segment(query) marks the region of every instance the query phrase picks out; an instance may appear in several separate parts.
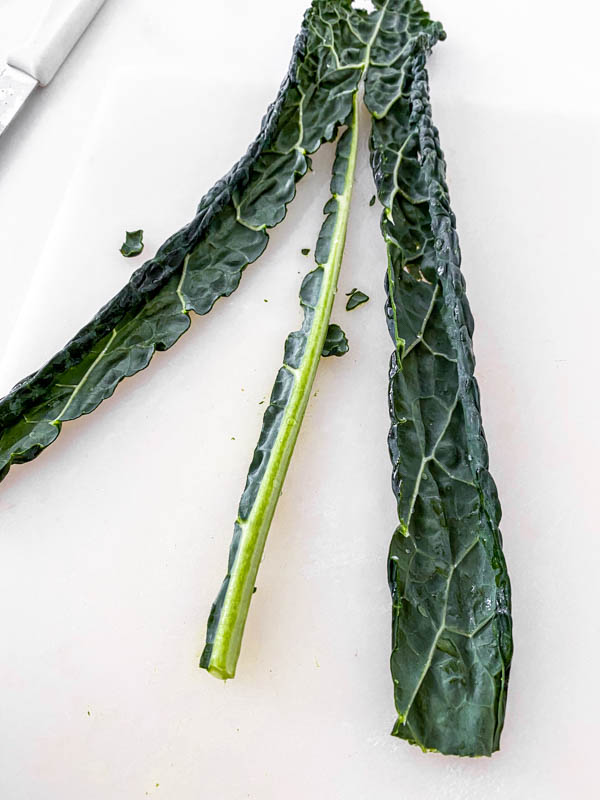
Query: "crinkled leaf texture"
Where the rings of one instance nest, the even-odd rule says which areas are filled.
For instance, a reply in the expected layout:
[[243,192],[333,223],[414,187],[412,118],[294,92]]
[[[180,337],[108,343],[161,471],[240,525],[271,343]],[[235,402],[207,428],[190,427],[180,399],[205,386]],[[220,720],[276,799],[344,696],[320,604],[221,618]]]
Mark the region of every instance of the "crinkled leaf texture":
[[383,206],[382,229],[388,251],[387,294],[388,326],[396,347],[391,359],[389,398],[391,421],[389,443],[400,523],[392,541],[389,556],[389,580],[393,601],[393,648],[391,664],[398,718],[393,733],[428,750],[465,756],[489,755],[498,748],[503,723],[512,647],[509,582],[498,527],[501,514],[496,488],[488,470],[488,456],[481,418],[472,347],[473,321],[466,296],[454,216],[450,208],[443,156],[432,120],[425,61],[428,50],[444,34],[436,24],[411,29],[409,14],[407,29],[410,33],[397,77],[392,80],[387,67],[372,67],[367,78],[366,103],[372,115],[371,158],[379,199]]
[[[316,1],[306,13],[287,74],[276,99],[265,116],[259,134],[244,157],[204,196],[192,221],[163,244],[155,256],[134,273],[127,285],[40,370],[20,382],[0,403],[0,477],[4,477],[12,464],[30,461],[57,438],[63,423],[93,411],[102,401],[111,396],[120,381],[146,367],[156,350],[168,350],[190,326],[190,311],[206,315],[218,298],[230,295],[237,288],[244,268],[260,256],[269,242],[267,230],[281,222],[295,193],[295,183],[309,168],[309,156],[325,141],[332,141],[351,111],[353,95],[360,79],[360,49],[345,20],[351,11],[349,2]],[[338,56],[332,65],[333,45]]]
[[341,357],[349,351],[349,345],[346,334],[339,325],[333,323],[328,326],[326,337],[322,352],[322,357],[327,357],[334,356]]

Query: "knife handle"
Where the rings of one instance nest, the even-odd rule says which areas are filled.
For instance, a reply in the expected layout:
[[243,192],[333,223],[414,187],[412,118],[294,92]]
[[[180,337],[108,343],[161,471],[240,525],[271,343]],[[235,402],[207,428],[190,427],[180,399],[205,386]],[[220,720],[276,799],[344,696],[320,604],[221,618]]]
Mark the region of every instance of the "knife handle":
[[41,86],[49,84],[62,64],[106,0],[53,0],[36,30],[28,41],[13,51],[7,60],[9,65],[25,72],[38,81]]

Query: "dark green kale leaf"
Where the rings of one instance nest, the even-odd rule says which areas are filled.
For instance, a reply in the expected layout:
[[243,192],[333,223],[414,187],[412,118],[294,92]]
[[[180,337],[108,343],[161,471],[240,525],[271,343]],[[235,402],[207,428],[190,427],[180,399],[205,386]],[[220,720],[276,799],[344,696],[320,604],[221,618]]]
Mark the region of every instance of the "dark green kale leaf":
[[[399,2],[388,5],[399,12],[411,8],[403,25],[411,33],[396,80],[391,79],[388,67],[373,65],[368,72],[365,101],[372,115],[371,160],[379,198],[384,206],[381,225],[388,252],[387,318],[395,349],[391,359],[389,401],[391,420],[389,443],[399,521],[389,552],[389,581],[393,602],[393,645],[391,665],[398,716],[393,734],[429,750],[465,756],[489,755],[499,747],[512,651],[510,588],[498,527],[501,514],[495,485],[488,469],[488,453],[482,425],[472,346],[473,323],[460,266],[459,245],[445,177],[445,163],[431,115],[426,60],[429,49],[445,35],[435,23],[419,30],[420,3]],[[383,51],[377,58],[378,64],[389,63]]]
[[43,367],[19,383],[0,403],[0,478],[5,476],[12,464],[29,462],[58,437],[63,423],[89,413],[113,393],[120,381],[146,367],[156,350],[169,349],[190,326],[190,311],[206,315],[219,297],[229,296],[238,286],[243,270],[260,256],[268,244],[268,229],[282,221],[295,194],[296,183],[308,170],[309,156],[325,141],[332,141],[352,110],[353,97],[362,73],[361,56],[365,48],[348,29],[347,19],[351,11],[349,3],[317,0],[305,15],[288,71],[277,97],[264,118],[260,132],[242,159],[203,197],[193,220],[164,243],[155,256],[134,273],[125,287]]

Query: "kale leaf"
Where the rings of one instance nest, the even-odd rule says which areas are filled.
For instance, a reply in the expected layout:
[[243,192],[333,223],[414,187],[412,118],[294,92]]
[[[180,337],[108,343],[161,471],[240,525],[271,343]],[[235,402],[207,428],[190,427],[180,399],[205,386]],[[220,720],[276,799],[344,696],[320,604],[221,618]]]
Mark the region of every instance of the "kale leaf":
[[31,461],[58,437],[63,423],[93,411],[101,402],[112,395],[120,381],[146,367],[155,352],[169,349],[190,326],[190,311],[206,315],[219,297],[229,296],[238,286],[243,270],[260,256],[268,244],[268,230],[282,221],[295,194],[295,183],[307,172],[311,154],[325,141],[332,141],[352,110],[353,97],[362,72],[353,65],[360,58],[361,46],[353,36],[339,42],[340,59],[325,68],[324,36],[348,37],[349,4],[319,0],[307,12],[294,47],[290,66],[277,97],[265,115],[259,134],[240,161],[203,197],[193,220],[164,243],[153,258],[137,270],[123,289],[43,367],[17,384],[0,403],[0,480],[12,465]]
[[393,602],[393,639],[391,665],[398,718],[393,733],[428,750],[466,756],[489,755],[498,748],[503,724],[512,648],[509,583],[498,526],[501,514],[496,488],[488,470],[488,452],[482,426],[472,344],[473,323],[460,266],[460,254],[437,129],[433,127],[426,69],[426,53],[444,34],[435,24],[410,37],[395,87],[384,67],[374,66],[368,71],[365,101],[372,115],[371,160],[379,197],[384,207],[380,223],[388,251],[387,318],[395,349],[391,359],[389,401],[391,424],[389,443],[400,522],[389,551],[389,581]]
[[335,324],[330,324],[328,328],[326,337],[322,352],[322,357],[327,357],[332,356],[341,357],[349,351],[349,344],[345,333],[339,325]]

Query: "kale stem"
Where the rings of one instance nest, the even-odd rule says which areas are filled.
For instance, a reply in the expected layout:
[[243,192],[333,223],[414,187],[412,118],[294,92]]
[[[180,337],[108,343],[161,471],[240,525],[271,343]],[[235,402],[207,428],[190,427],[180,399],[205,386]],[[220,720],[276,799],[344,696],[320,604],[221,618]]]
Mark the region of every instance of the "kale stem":
[[331,186],[333,196],[324,209],[328,216],[322,227],[316,252],[317,268],[305,277],[299,297],[306,313],[302,329],[290,335],[286,343],[284,365],[279,371],[240,505],[230,552],[228,572],[209,616],[206,645],[199,665],[218,678],[225,679],[234,677],[250,603],[267,536],[306,409],[326,338],[344,250],[357,155],[358,135],[357,97],[355,93],[350,124],[338,142]]

